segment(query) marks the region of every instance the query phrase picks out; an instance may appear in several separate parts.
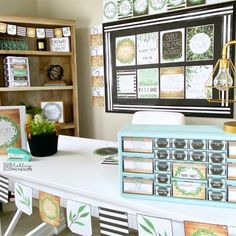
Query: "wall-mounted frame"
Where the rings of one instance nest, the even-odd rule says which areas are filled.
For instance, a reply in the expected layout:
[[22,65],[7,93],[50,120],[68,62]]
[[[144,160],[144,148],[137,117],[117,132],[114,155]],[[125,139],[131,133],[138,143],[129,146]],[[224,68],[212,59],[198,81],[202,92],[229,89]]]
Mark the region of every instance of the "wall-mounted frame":
[[[155,109],[165,111],[174,111],[181,112],[188,116],[222,117],[227,118],[233,118],[233,103],[226,107],[222,107],[220,103],[211,103],[206,100],[205,89],[205,84],[211,73],[214,65],[221,56],[221,52],[224,44],[234,38],[235,20],[235,1],[226,3],[173,12],[103,24],[104,45],[105,82],[106,112],[120,112],[131,113],[140,110],[148,110]],[[234,50],[231,50],[230,57],[234,60]]]

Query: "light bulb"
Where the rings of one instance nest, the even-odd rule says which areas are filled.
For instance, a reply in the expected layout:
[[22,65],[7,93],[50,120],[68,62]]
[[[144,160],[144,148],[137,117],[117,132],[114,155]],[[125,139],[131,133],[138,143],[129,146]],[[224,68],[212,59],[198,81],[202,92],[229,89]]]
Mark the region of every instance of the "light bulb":
[[232,86],[233,84],[233,80],[229,72],[229,68],[223,68],[225,67],[221,68],[220,68],[218,73],[213,82],[215,87],[217,87],[218,90],[223,91],[227,90],[230,88],[226,88]]

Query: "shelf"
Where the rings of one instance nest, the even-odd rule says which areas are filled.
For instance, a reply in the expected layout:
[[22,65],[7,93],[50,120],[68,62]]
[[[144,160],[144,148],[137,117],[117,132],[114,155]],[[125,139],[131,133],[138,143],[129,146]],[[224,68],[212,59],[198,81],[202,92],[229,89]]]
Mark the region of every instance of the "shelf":
[[71,129],[75,128],[75,124],[72,122],[70,123],[60,123],[59,125],[59,129],[63,130],[64,129]]
[[59,57],[63,56],[68,57],[72,55],[72,53],[70,52],[60,52],[44,51],[31,51],[15,50],[0,50],[0,55],[12,55],[29,56],[61,56]]
[[36,87],[0,87],[0,92],[10,92],[27,91],[43,91],[60,90],[73,90],[73,86],[38,86]]

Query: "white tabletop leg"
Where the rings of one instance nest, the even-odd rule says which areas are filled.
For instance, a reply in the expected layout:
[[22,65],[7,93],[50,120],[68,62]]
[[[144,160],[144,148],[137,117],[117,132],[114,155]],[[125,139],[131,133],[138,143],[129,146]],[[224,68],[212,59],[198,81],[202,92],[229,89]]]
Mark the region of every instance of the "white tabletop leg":
[[11,235],[13,231],[21,216],[22,212],[18,209],[13,218],[6,231],[4,235],[5,236],[9,236]]

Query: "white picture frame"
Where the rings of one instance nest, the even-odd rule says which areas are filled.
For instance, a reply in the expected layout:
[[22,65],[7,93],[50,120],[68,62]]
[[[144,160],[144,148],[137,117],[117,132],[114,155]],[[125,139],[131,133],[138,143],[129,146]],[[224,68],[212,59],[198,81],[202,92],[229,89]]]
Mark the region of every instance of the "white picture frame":
[[46,119],[54,121],[58,121],[60,123],[64,123],[64,111],[63,102],[61,101],[44,101],[46,102],[41,102],[41,107],[43,111],[42,110],[43,115]]
[[57,37],[55,38],[50,38],[50,51],[55,52],[70,52],[70,46],[69,37]]
[[27,150],[27,142],[25,130],[25,121],[26,113],[25,106],[1,106],[0,109],[0,134],[1,138],[0,143],[0,155],[6,155],[8,151],[6,151],[8,147],[14,147],[21,148]]

